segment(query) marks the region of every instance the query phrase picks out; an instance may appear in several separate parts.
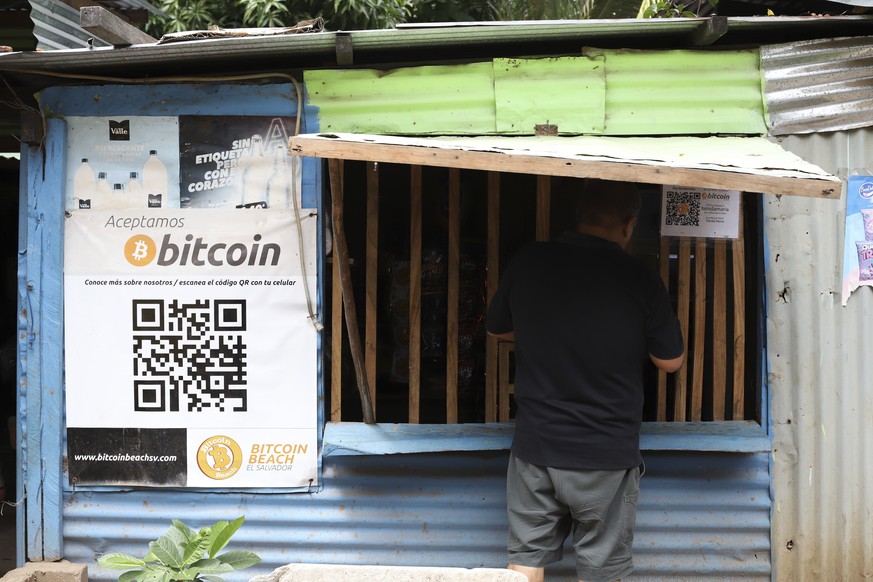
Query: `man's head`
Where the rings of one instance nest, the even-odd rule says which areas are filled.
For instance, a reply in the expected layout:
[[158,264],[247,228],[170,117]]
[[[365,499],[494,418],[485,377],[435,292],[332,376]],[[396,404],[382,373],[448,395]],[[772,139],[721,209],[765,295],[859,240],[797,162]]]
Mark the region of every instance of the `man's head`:
[[635,183],[619,182],[591,179],[585,179],[577,207],[577,228],[579,232],[596,235],[618,242],[623,248],[629,242],[641,205],[641,198]]

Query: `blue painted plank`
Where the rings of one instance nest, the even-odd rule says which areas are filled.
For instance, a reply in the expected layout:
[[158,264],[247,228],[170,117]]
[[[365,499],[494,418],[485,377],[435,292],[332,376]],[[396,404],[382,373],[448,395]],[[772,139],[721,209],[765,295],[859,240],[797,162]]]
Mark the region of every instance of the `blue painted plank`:
[[[326,423],[324,439],[324,456],[405,454],[450,451],[504,450],[510,448],[514,424],[409,425],[403,424]],[[644,423],[641,432],[641,449],[656,451],[713,451],[749,453],[770,451],[770,441],[760,425],[751,421],[733,422]]]
[[665,423],[647,422],[642,425],[640,446],[642,450],[677,451],[716,451],[746,453],[769,452],[771,447],[769,438],[763,427],[754,421],[728,421],[726,422],[703,422]]
[[27,169],[27,194],[24,207],[27,218],[23,247],[26,252],[19,264],[23,266],[19,287],[21,299],[20,377],[26,393],[22,436],[24,467],[24,489],[26,493],[26,559],[31,560],[57,560],[63,557],[63,547],[61,521],[63,497],[62,477],[64,400],[63,394],[63,202],[61,197],[64,176],[63,167],[65,140],[63,123],[58,120],[48,120],[44,153],[37,147],[27,148],[24,156]]
[[202,115],[268,115],[295,116],[298,108],[295,87],[289,83],[258,85],[244,85],[225,83],[205,84],[124,85],[87,86],[81,87],[54,87],[43,90],[40,94],[41,107],[51,116],[91,116],[136,115],[153,116]]
[[362,423],[342,423],[327,423],[325,429],[323,455],[328,456],[402,454],[450,451],[464,451],[505,450],[509,448],[515,425],[507,423],[438,425],[380,424],[369,425]]
[[41,333],[38,340],[41,344],[40,372],[41,380],[39,388],[42,393],[41,442],[43,505],[42,515],[44,560],[60,560],[63,556],[62,519],[63,497],[63,480],[62,463],[63,455],[64,410],[63,369],[64,364],[63,301],[63,241],[64,225],[63,194],[65,179],[65,165],[66,139],[65,124],[60,120],[47,119],[46,123],[47,135],[45,150],[46,168],[59,168],[45,173],[42,192],[37,203],[39,214],[39,240],[42,247],[41,282]]
[[26,532],[26,557],[31,560],[43,560],[42,525],[42,492],[41,474],[42,470],[41,441],[42,397],[40,372],[42,311],[41,306],[41,266],[43,262],[41,241],[39,241],[39,202],[42,192],[41,170],[42,166],[42,155],[38,147],[29,147],[26,152],[26,164],[29,169],[27,188],[28,195],[25,210],[28,218],[26,236],[23,300],[22,311],[26,319],[22,340],[24,344],[23,355],[21,359],[21,379],[27,388],[22,432],[23,454],[26,460],[24,479],[26,528],[20,531]]

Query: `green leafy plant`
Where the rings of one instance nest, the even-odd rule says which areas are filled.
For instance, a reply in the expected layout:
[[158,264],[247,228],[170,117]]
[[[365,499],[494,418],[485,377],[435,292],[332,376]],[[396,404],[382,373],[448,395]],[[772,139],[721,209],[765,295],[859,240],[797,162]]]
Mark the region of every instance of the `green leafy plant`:
[[174,520],[171,528],[156,540],[149,543],[149,553],[142,559],[123,553],[105,554],[98,559],[98,564],[106,569],[127,570],[118,578],[119,582],[172,582],[177,581],[224,582],[220,575],[257,565],[262,560],[255,553],[243,550],[229,551],[220,554],[246,518],[240,517],[231,522],[219,521],[211,526],[203,528],[196,532],[180,521]]
[[[644,0],[641,7],[638,17],[647,18],[657,18],[695,17],[699,14],[690,8],[696,2],[682,3],[673,0]],[[698,13],[707,4],[714,8],[717,4],[719,0],[696,0]]]

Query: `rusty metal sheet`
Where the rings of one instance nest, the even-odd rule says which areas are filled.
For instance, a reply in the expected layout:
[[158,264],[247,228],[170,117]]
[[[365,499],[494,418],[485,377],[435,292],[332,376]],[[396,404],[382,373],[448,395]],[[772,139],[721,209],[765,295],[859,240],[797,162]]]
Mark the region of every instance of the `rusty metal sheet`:
[[861,128],[873,125],[873,37],[833,38],[761,47],[761,57],[766,105],[772,135],[800,134]]
[[[873,312],[873,289],[864,286],[851,294],[845,307],[841,306],[842,256],[846,205],[808,199],[771,197],[764,200],[764,232],[769,250],[765,260],[768,360],[773,442],[773,556],[777,580],[796,582],[862,579],[873,570],[873,519],[869,508],[873,507],[873,465],[868,461],[873,445],[873,393],[870,389],[873,365],[870,353]],[[873,175],[873,128],[848,131],[783,137],[782,146],[844,178],[851,175]]]

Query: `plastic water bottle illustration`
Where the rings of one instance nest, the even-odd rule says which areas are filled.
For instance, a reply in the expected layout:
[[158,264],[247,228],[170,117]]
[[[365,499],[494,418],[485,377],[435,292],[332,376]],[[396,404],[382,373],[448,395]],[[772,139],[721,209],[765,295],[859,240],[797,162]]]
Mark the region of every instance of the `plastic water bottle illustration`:
[[111,204],[112,194],[112,188],[107,180],[107,176],[106,172],[99,172],[95,188],[95,192],[92,198],[91,208],[109,208]]
[[92,199],[96,189],[96,181],[94,173],[86,158],[82,158],[81,163],[74,175],[73,182],[73,194],[75,207],[82,208],[90,208]]
[[143,187],[138,178],[138,172],[129,172],[129,180],[124,190],[125,200],[124,208],[143,208],[148,206],[147,196],[145,196]]
[[168,194],[168,172],[166,167],[162,161],[158,158],[156,150],[150,150],[150,155],[143,168],[142,175],[142,186],[147,198],[147,206],[150,208],[163,206]]
[[271,158],[265,155],[263,148],[263,137],[256,133],[251,139],[250,155],[246,161],[242,176],[242,207],[265,206],[267,201],[267,184],[272,173],[273,162]]
[[122,183],[115,183],[113,187],[110,204],[109,206],[114,209],[121,209],[126,207],[126,199],[125,195],[124,186]]
[[289,208],[288,192],[290,183],[291,174],[288,170],[287,157],[287,149],[278,144],[275,148],[273,164],[273,171],[268,182],[268,208]]

